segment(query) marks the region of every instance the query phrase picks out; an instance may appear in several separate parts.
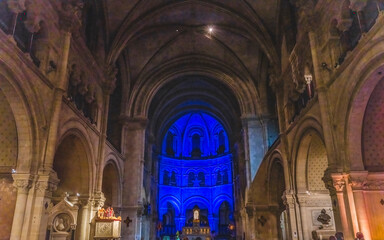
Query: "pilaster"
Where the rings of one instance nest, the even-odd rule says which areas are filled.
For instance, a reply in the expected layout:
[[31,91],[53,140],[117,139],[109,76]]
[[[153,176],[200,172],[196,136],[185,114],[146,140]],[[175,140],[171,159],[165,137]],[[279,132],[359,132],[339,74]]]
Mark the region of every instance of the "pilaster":
[[130,239],[141,239],[142,219],[143,200],[146,198],[143,185],[145,142],[146,133],[147,119],[143,118],[125,118],[123,129],[125,144],[123,151],[125,153],[126,159],[124,167],[124,178],[123,197],[122,218],[125,219],[129,217],[132,221],[129,227],[123,225],[122,229],[123,237]]
[[33,178],[30,174],[13,174],[12,176],[14,180],[13,186],[14,185],[17,189],[17,196],[14,215],[13,220],[11,235],[11,240],[20,240],[21,238],[24,221],[26,207],[29,190],[30,190],[32,186],[32,182]]

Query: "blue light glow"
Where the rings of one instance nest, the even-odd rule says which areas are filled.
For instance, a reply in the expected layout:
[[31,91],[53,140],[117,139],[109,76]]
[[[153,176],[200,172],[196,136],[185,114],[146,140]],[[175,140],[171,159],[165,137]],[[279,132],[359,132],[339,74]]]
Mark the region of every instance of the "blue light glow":
[[230,153],[228,137],[227,133],[220,122],[208,114],[200,112],[191,112],[176,120],[163,137],[162,155],[160,156],[159,183],[159,204],[158,208],[159,218],[162,223],[162,235],[172,235],[189,223],[192,218],[192,208],[197,205],[201,210],[201,216],[208,221],[211,231],[218,233],[226,230],[229,223],[234,224],[233,215],[233,208],[232,156]]

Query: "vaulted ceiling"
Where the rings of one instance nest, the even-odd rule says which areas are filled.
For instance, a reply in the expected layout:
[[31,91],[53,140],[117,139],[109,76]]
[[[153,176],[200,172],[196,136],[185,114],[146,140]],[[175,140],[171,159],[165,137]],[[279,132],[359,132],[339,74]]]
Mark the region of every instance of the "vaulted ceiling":
[[[122,79],[123,85],[130,90],[126,95],[127,106],[134,110],[127,110],[129,116],[140,115],[166,119],[163,124],[169,124],[169,117],[178,113],[174,111],[184,112],[190,109],[208,109],[229,126],[239,126],[239,121],[235,124],[233,118],[248,114],[263,115],[268,114],[267,77],[268,68],[279,68],[279,23],[281,17],[280,0],[132,0],[126,1],[104,0],[101,5],[105,21],[107,63],[112,64],[117,63],[123,70]],[[216,91],[214,86],[220,84],[224,87]],[[189,85],[181,82],[192,81]]]

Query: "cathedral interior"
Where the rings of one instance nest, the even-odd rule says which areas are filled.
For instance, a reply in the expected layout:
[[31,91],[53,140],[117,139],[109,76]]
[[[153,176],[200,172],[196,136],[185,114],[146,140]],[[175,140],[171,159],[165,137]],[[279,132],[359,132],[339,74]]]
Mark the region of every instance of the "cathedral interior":
[[297,240],[346,239],[384,240],[384,0],[38,0],[0,0],[0,240],[81,240],[104,239],[141,240]]

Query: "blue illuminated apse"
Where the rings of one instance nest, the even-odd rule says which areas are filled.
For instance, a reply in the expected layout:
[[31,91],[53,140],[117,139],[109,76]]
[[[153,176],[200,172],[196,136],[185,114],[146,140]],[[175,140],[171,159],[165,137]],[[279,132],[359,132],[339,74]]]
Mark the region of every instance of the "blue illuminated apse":
[[223,236],[228,234],[228,224],[234,224],[233,215],[234,204],[233,195],[232,162],[232,156],[230,152],[228,135],[222,124],[216,119],[207,113],[201,112],[190,112],[177,119],[169,128],[164,135],[162,143],[162,149],[160,157],[159,178],[159,200],[158,211],[160,220],[162,224],[162,231],[161,235],[173,235],[185,226],[192,225],[193,216],[192,209],[196,206],[200,207],[201,224],[210,226],[212,232]]

